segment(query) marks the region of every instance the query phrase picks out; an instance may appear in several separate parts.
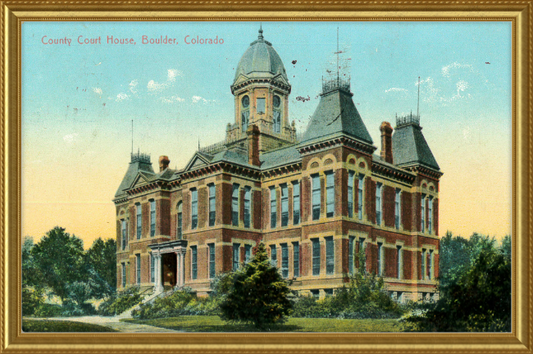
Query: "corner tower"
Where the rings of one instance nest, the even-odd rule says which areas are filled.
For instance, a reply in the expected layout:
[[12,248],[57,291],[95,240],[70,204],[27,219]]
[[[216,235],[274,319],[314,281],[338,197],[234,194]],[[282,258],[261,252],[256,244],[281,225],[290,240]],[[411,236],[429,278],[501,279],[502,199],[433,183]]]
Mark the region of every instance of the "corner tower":
[[296,138],[294,124],[289,124],[289,109],[288,105],[291,88],[282,60],[270,42],[264,40],[262,28],[259,29],[258,39],[251,43],[239,62],[231,89],[231,91],[235,98],[235,124],[228,124],[226,140],[226,146],[239,144],[243,146],[246,138],[246,132],[249,126],[256,125],[259,131],[259,152],[262,153],[280,147],[295,143]]

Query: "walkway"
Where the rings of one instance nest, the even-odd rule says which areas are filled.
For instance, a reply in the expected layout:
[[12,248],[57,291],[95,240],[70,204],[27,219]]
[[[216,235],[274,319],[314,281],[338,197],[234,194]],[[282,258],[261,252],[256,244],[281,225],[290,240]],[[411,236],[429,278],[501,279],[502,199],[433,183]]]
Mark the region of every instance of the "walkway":
[[120,318],[117,316],[112,317],[96,316],[84,316],[82,317],[62,317],[40,318],[29,318],[27,319],[44,320],[48,320],[71,321],[94,324],[112,328],[120,332],[131,333],[169,333],[184,332],[146,325],[126,322],[120,322]]

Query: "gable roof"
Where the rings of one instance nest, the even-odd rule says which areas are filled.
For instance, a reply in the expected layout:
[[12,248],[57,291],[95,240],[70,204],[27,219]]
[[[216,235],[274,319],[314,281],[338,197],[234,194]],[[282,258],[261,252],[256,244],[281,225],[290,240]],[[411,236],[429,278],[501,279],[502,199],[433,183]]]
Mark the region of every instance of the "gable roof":
[[410,123],[401,126],[397,126],[392,137],[392,143],[393,161],[395,165],[402,166],[421,164],[434,169],[441,170],[422,133],[422,127],[415,123]]
[[137,177],[140,171],[148,175],[155,175],[150,159],[147,155],[139,154],[132,154],[130,163],[127,171],[114,197],[118,197],[125,194],[125,190],[130,188],[133,183]]
[[363,121],[352,100],[352,94],[344,90],[338,88],[322,94],[320,101],[311,119],[307,129],[303,136],[302,143],[337,135],[344,134],[369,144],[373,144],[372,139]]

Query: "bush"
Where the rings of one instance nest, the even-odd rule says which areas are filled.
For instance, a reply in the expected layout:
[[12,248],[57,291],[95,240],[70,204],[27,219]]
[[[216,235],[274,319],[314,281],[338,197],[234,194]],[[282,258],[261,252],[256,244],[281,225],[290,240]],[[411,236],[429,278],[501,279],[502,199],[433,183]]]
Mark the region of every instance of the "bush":
[[25,316],[29,316],[34,315],[36,310],[44,303],[43,292],[44,291],[24,286],[23,285],[22,292],[22,314]]
[[181,290],[176,290],[165,296],[158,297],[148,303],[143,304],[137,309],[132,312],[132,317],[139,319],[150,319],[172,317],[176,317],[184,315],[213,315],[218,314],[218,305],[215,298],[198,298],[194,292],[189,287]]
[[130,287],[118,295],[114,294],[101,303],[97,311],[99,315],[106,316],[111,316],[118,315],[142,302],[143,296],[139,294],[139,287],[135,286],[134,287]]

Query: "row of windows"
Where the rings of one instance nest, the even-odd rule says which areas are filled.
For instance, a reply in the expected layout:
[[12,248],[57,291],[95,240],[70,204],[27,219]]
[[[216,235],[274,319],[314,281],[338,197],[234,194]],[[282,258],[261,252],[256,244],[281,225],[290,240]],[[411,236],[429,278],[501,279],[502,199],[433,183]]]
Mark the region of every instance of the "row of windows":
[[[288,226],[289,222],[289,205],[288,184],[280,184],[281,194],[281,226],[283,227]],[[300,183],[297,181],[292,182],[293,187],[292,206],[293,204],[292,223],[294,225],[298,225],[300,222],[301,213],[300,210]],[[275,187],[270,187],[270,224],[271,228],[275,228],[277,224],[277,195]]]
[[[211,243],[207,245],[208,247],[208,278],[214,278],[215,274],[215,243]],[[191,246],[191,277],[193,280],[198,279],[198,246]]]
[[[273,117],[273,131],[277,133],[281,132],[281,98],[277,95],[273,97],[273,104],[274,108]],[[250,101],[248,96],[244,96],[241,100],[242,107],[241,118],[241,128],[244,133],[248,129],[249,119],[250,114],[249,107]],[[266,110],[266,98],[256,98],[256,114],[265,114]]]
[[[281,272],[283,278],[288,278],[289,274],[289,249],[287,243],[280,244],[281,252]],[[300,277],[300,248],[298,242],[293,242],[293,264],[292,262],[293,269],[293,277]],[[271,266],[278,267],[277,250],[277,245],[270,245],[270,256]]]

